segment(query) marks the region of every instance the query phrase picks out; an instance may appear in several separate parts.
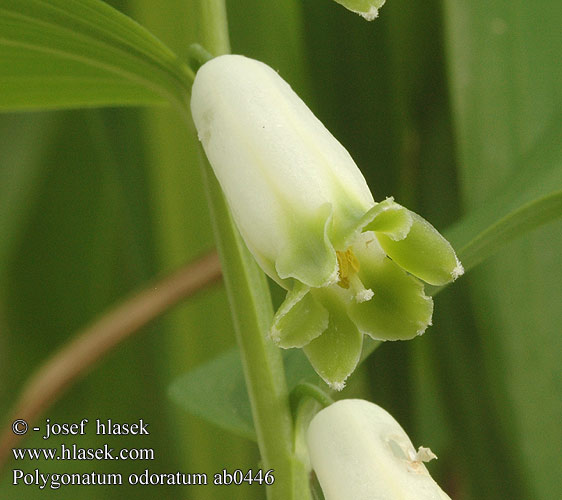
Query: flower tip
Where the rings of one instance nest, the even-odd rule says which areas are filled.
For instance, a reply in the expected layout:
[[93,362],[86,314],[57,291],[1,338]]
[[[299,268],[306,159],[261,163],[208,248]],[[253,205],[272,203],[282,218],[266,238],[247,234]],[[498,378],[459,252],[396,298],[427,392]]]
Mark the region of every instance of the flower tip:
[[378,10],[375,6],[371,6],[368,12],[359,12],[359,15],[368,21],[372,21],[378,17]]
[[360,291],[355,295],[356,302],[360,303],[366,302],[368,301],[374,296],[374,292],[370,289],[364,289]]
[[421,328],[416,332],[416,336],[422,336],[425,332],[427,328],[427,326],[425,326]]
[[281,333],[279,329],[274,326],[272,326],[269,334],[270,338],[275,345],[279,345],[281,341]]
[[334,390],[339,392],[343,390],[345,387],[345,379],[344,381],[338,382],[328,382],[328,385]]
[[463,266],[461,262],[460,262],[458,258],[456,258],[456,266],[451,273],[452,279],[454,281],[459,277],[464,274],[465,271]]
[[426,447],[420,446],[414,458],[416,462],[428,462],[434,459],[435,459],[439,458],[434,454],[430,448]]
[[420,336],[424,334],[428,327],[432,326],[432,317],[428,317],[430,318],[426,321],[428,322],[418,322],[419,328],[417,332],[416,331],[416,336]]

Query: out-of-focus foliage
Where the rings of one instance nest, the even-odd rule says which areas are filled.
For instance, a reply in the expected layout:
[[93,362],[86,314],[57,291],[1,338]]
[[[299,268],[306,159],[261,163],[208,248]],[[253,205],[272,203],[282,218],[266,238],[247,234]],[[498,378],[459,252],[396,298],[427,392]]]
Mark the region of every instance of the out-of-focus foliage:
[[[464,216],[477,229],[533,200],[560,190],[559,120],[561,99],[560,30],[562,3],[552,0],[529,3],[500,0],[391,0],[381,10],[379,20],[369,23],[327,0],[228,0],[232,51],[257,58],[278,69],[358,162],[378,200],[391,194],[444,231]],[[32,370],[75,332],[125,295],[214,246],[198,167],[195,135],[173,109],[118,110],[110,109],[0,115],[0,421],[6,426],[11,405]],[[367,361],[367,384],[352,384],[349,390],[388,409],[418,444],[430,445],[440,458],[430,471],[453,499],[551,499],[560,496],[559,451],[562,447],[562,376],[557,355],[561,350],[562,227],[558,220],[502,248],[499,253],[437,296],[433,328],[415,342],[383,344]],[[83,448],[103,446],[155,448],[154,462],[11,462],[0,480],[0,498],[125,498],[256,499],[265,497],[259,486],[69,487],[46,491],[33,486],[12,486],[11,468],[49,472],[144,472],[206,472],[210,477],[223,469],[259,467],[255,443],[232,435],[186,413],[166,396],[171,381],[233,346],[232,327],[223,289],[216,286],[173,311],[113,352],[44,415],[55,422],[75,422],[83,418],[149,422],[150,436],[110,438],[93,434],[45,442],[35,435],[23,442],[26,447],[76,443]],[[189,44],[198,41],[197,0],[118,0],[109,3],[140,23],[185,61]],[[0,93],[10,64],[32,67],[0,55]],[[0,0],[0,10],[15,3]]]
[[[562,379],[558,354],[562,351],[562,311],[560,307],[562,272],[559,256],[562,243],[562,226],[560,220],[516,241],[469,277],[469,293],[474,313],[474,328],[470,337],[478,347],[478,358],[462,358],[458,365],[468,371],[476,365],[485,383],[489,412],[480,423],[480,429],[489,421],[497,433],[500,464],[505,463],[490,480],[498,484],[497,475],[505,476],[505,489],[497,494],[517,498],[556,498],[562,491],[562,478],[551,470],[562,463],[558,451],[562,446],[562,431],[558,423],[562,417],[561,393]],[[535,167],[536,177],[554,164],[557,175],[543,181],[560,186],[562,163],[560,155],[560,136],[551,132],[560,128],[560,107],[562,103],[562,69],[559,64],[562,42],[558,21],[562,16],[562,5],[558,2],[543,0],[531,4],[501,0],[494,2],[447,0],[445,6],[450,85],[456,127],[461,193],[466,211],[479,207],[490,194],[508,185],[522,167],[519,161],[540,145],[544,157]],[[475,483],[473,489],[476,496],[490,498],[488,489],[479,491]],[[559,151],[554,161],[548,156],[552,150]],[[461,424],[469,415],[458,418]]]

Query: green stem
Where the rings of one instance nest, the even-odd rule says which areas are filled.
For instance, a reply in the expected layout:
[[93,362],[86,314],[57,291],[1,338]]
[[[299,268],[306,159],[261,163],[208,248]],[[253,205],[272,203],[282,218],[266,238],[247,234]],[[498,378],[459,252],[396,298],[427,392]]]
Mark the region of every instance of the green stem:
[[[313,397],[304,397],[299,401],[296,409],[294,446],[295,452],[295,463],[298,463],[298,468],[295,468],[295,484],[303,483],[310,484],[309,478],[312,468],[310,462],[306,440],[306,432],[313,417],[325,406],[316,399],[317,394]],[[313,494],[309,485],[307,489],[300,494],[295,490],[294,498],[300,500],[313,500]]]
[[327,407],[334,403],[334,399],[324,391],[316,385],[308,382],[304,382],[297,385],[291,393],[291,399],[296,402],[296,407],[300,404],[301,400],[306,398],[315,400],[323,407]]
[[224,0],[200,0],[197,5],[198,10],[197,14],[199,20],[201,45],[211,52],[214,56],[230,53],[230,46],[226,8]]
[[[293,425],[283,364],[280,350],[269,340],[268,333],[273,315],[270,292],[264,275],[258,267],[241,238],[234,224],[218,183],[208,163],[204,159],[204,178],[217,244],[222,265],[225,284],[234,321],[237,342],[240,349],[246,382],[252,409],[252,413],[264,470],[274,469],[275,483],[267,488],[268,500],[297,500],[308,498],[308,481],[295,483],[294,478],[300,476],[293,448]],[[224,0],[206,0],[199,2],[201,40],[206,49],[216,55],[229,53],[229,44]]]
[[240,351],[260,451],[264,470],[274,469],[275,483],[268,487],[268,499],[291,500],[292,468],[292,442],[293,430],[284,370],[280,351],[267,337],[273,314],[269,290],[265,279],[235,228],[217,181],[205,160],[205,184],[209,198],[216,239],[223,268],[223,275],[233,317],[237,341]]

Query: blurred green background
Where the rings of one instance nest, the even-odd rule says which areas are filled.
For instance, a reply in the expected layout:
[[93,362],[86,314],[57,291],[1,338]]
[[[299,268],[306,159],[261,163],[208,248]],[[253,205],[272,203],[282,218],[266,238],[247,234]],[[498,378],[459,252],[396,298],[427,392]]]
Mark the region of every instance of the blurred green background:
[[[231,0],[227,2],[232,51],[257,58],[276,68],[355,158],[378,200],[391,195],[442,229],[499,195],[525,165],[526,154],[554,149],[551,130],[559,127],[562,81],[560,26],[562,3],[556,0],[529,2],[502,0],[388,0],[376,21],[368,23],[329,0]],[[6,427],[12,403],[33,370],[77,331],[123,297],[214,247],[200,176],[193,130],[187,130],[174,111],[165,109],[103,109],[0,115],[0,422]],[[557,220],[515,241],[435,298],[434,326],[422,337],[407,343],[387,343],[377,350],[356,374],[342,397],[360,396],[384,406],[402,423],[416,445],[430,446],[440,458],[428,468],[453,499],[553,499],[562,496],[562,373],[560,366],[562,319],[562,222]],[[154,462],[89,463],[11,462],[0,478],[0,499],[164,498],[197,500],[265,498],[259,486],[64,487],[56,491],[12,485],[11,468],[49,472],[162,472],[219,472],[224,469],[259,467],[256,445],[183,412],[166,395],[173,379],[234,345],[234,338],[224,290],[219,285],[197,295],[113,351],[44,415],[56,422],[74,422],[85,418],[132,422],[142,418],[150,424],[151,436],[110,439],[90,434],[75,439],[80,447],[113,446],[155,448]],[[195,0],[116,0],[108,2],[149,29],[183,59],[190,43],[198,41]],[[23,446],[44,446],[40,437],[30,437]],[[560,184],[562,165],[558,156],[554,177]]]

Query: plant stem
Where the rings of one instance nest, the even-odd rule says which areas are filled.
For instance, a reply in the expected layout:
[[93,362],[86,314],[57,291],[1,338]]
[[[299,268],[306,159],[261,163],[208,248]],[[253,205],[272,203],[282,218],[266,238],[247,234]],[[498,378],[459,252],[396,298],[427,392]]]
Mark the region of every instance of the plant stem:
[[205,160],[206,187],[210,202],[215,234],[223,268],[224,280],[233,317],[237,341],[240,351],[260,452],[265,470],[274,469],[276,481],[273,486],[268,487],[268,499],[291,500],[292,468],[292,421],[283,365],[280,351],[267,337],[273,314],[268,286],[263,274],[259,269],[234,226],[218,184]]
[[[275,483],[267,488],[268,500],[304,499],[308,497],[308,482],[297,487],[294,482],[296,463],[294,456],[293,445],[293,427],[285,376],[281,353],[268,337],[273,314],[270,294],[266,279],[242,240],[234,224],[218,183],[207,161],[203,160],[204,177],[218,249],[222,264],[224,280],[234,321],[237,342],[240,349],[246,382],[264,470],[274,469]],[[201,34],[201,40],[205,48],[215,55],[229,53],[229,45],[225,6],[223,0],[205,0],[199,2]]]
[[230,53],[230,46],[226,8],[224,0],[200,0],[197,5],[200,30],[201,45],[215,56]]

